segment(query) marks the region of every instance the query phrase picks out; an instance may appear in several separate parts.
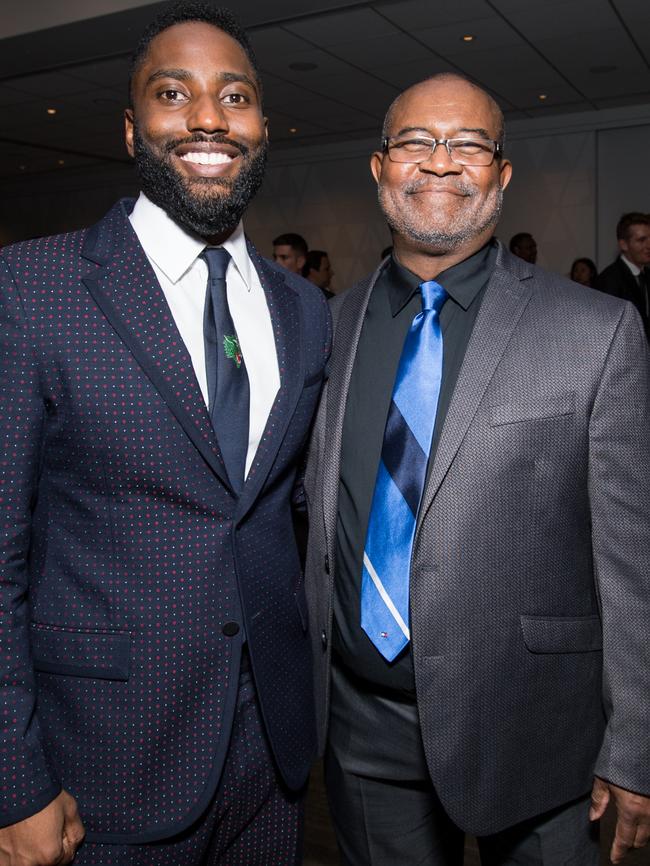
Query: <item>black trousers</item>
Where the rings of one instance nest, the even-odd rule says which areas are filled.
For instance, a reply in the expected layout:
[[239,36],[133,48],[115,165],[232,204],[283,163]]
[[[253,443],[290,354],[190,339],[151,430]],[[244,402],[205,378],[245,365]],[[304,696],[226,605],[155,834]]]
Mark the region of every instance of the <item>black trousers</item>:
[[135,845],[83,843],[74,860],[75,866],[286,866],[295,866],[302,862],[302,842],[304,807],[304,791],[297,794],[288,791],[278,777],[263,727],[252,676],[249,670],[243,670],[240,676],[238,700],[228,753],[218,790],[208,810],[197,822],[179,836],[154,843]]
[[[428,776],[415,704],[395,701],[385,696],[362,694],[340,668],[334,667],[331,701],[330,742],[325,761],[325,778],[332,817],[344,866],[463,866],[464,834],[447,815]],[[482,866],[569,866],[599,866],[598,828],[587,820],[591,797],[587,796],[496,834],[478,839]]]

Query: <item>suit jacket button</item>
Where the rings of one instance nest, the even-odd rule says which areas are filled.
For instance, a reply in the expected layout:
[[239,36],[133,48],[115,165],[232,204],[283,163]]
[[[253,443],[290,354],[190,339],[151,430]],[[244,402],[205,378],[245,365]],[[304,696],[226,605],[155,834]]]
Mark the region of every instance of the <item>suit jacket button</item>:
[[329,556],[326,553],[324,559],[324,564],[325,572],[328,576],[330,572]]
[[327,649],[328,642],[327,635],[325,630],[323,630],[321,634],[321,640],[323,648],[323,649]]
[[229,637],[233,637],[239,632],[240,628],[239,624],[235,622],[227,622],[222,628],[222,632],[225,636]]

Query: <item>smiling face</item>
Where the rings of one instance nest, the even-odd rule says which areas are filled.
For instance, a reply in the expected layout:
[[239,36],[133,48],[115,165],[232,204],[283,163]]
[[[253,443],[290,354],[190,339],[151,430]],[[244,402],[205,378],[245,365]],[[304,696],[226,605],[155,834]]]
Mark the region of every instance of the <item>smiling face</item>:
[[233,231],[262,181],[267,149],[267,133],[255,73],[244,51],[237,41],[214,26],[203,22],[183,22],[162,31],[151,41],[148,51],[133,78],[133,107],[125,113],[127,150],[135,159],[144,193],[174,220],[205,238],[220,242]]
[[[439,144],[426,162],[415,164],[391,162],[387,152],[378,152],[372,155],[371,169],[377,183],[380,206],[392,230],[397,253],[408,251],[444,256],[454,255],[460,261],[480,248],[490,237],[499,218],[503,191],[510,179],[511,167],[509,161],[495,158],[490,166],[462,166],[452,162],[445,147]],[[501,123],[498,108],[485,92],[460,79],[449,76],[424,81],[407,90],[392,106],[387,121],[386,135],[390,138],[407,135],[415,137],[442,138],[499,139]]]
[[623,254],[634,264],[639,268],[643,268],[650,264],[650,225],[642,224],[631,224],[625,238],[619,239],[619,246]]

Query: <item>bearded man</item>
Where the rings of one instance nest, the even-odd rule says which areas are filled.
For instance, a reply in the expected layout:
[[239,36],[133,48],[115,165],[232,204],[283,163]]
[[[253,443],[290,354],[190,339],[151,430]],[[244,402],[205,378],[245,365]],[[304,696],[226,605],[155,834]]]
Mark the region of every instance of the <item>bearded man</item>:
[[241,217],[262,180],[268,142],[258,72],[246,35],[227,11],[186,2],[165,11],[146,30],[133,59],[130,108],[126,112],[126,143],[142,178],[138,201],[121,201],[91,229],[7,247],[0,263],[3,455],[0,470],[2,522],[0,569],[0,864],[183,864],[291,864],[299,862],[303,790],[315,749],[310,647],[300,566],[292,528],[291,503],[297,464],[311,421],[329,351],[330,328],[326,302],[317,287],[260,257],[244,235]]
[[465,832],[477,835],[483,866],[598,865],[597,819],[611,799],[618,810],[613,860],[646,843],[650,832],[649,678],[647,660],[650,614],[648,351],[639,315],[631,304],[585,289],[509,254],[493,237],[512,167],[504,155],[503,116],[489,94],[457,75],[444,74],[417,84],[397,98],[387,114],[381,149],[370,158],[380,205],[393,234],[393,253],[373,275],[330,304],[337,322],[328,383],[317,416],[306,479],[310,521],[307,578],[316,667],[320,743],[329,731],[325,776],[344,866],[461,866]]

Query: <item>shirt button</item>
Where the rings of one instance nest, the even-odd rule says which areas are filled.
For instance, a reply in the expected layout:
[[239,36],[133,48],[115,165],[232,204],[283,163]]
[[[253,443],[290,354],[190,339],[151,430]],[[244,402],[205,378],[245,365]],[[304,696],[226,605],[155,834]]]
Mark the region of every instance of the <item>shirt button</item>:
[[235,622],[228,622],[222,626],[222,632],[225,636],[229,637],[233,637],[239,632],[240,628],[239,624]]

